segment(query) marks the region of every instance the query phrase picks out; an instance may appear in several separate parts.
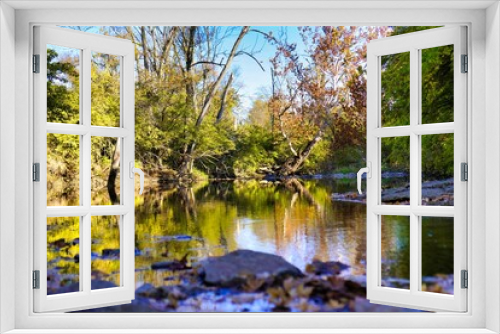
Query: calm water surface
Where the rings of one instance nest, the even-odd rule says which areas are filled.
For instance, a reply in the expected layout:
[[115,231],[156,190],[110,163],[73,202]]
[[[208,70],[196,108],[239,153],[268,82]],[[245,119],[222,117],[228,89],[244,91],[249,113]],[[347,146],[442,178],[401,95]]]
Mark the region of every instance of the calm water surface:
[[[332,201],[331,194],[356,191],[354,180],[321,179],[317,180],[301,180],[302,187],[288,187],[282,184],[262,183],[257,181],[197,183],[191,188],[163,188],[149,189],[144,196],[136,196],[136,284],[150,283],[156,286],[175,284],[174,277],[170,271],[150,269],[153,263],[186,257],[191,264],[208,256],[218,256],[237,249],[248,249],[277,254],[303,270],[313,259],[340,261],[351,266],[346,275],[365,276],[366,260],[366,205],[361,203]],[[406,285],[409,277],[409,222],[407,217],[395,217],[387,216],[382,218],[382,277]],[[453,220],[449,218],[424,218],[422,227],[423,241],[423,263],[424,277],[453,273]],[[119,283],[119,261],[112,251],[119,248],[118,230],[115,217],[97,217],[93,220],[92,243],[94,277]],[[62,269],[61,273],[78,274],[78,266],[71,257],[77,249],[67,250],[65,256],[61,256],[61,250],[51,245],[49,249],[49,267]],[[49,221],[48,243],[63,237],[68,241],[78,237],[78,226],[72,228],[60,217],[57,222]],[[101,194],[103,203],[107,201],[106,196]]]

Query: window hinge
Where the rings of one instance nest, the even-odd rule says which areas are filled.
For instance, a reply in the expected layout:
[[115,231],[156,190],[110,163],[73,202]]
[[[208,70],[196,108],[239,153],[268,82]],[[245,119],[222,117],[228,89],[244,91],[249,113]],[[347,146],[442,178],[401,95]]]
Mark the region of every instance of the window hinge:
[[467,289],[468,287],[468,271],[466,270],[461,270],[461,288],[463,289]]
[[40,289],[40,272],[39,270],[35,270],[33,271],[32,282],[33,280],[32,285],[33,289]]
[[466,163],[461,163],[461,181],[468,181],[468,164]]
[[40,164],[38,163],[34,163],[33,165],[32,176],[32,180],[35,182],[39,182],[40,180]]
[[36,54],[34,54],[33,57],[33,73],[40,73],[40,55]]
[[463,54],[462,56],[461,54],[461,73],[468,73],[468,55]]

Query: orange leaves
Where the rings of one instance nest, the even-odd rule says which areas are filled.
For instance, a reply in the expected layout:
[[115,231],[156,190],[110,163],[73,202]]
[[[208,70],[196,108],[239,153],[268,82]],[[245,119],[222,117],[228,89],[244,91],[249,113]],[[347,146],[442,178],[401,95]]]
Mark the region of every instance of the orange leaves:
[[359,142],[365,127],[366,101],[366,45],[369,40],[385,36],[391,31],[386,27],[357,27],[353,26],[339,27],[324,26],[326,27],[298,27],[305,50],[298,51],[297,44],[290,44],[285,40],[276,40],[276,54],[272,61],[274,66],[272,112],[279,121],[276,126],[288,141],[299,148],[321,128],[326,124],[339,135],[334,135],[332,139],[339,140],[339,144],[348,145]]

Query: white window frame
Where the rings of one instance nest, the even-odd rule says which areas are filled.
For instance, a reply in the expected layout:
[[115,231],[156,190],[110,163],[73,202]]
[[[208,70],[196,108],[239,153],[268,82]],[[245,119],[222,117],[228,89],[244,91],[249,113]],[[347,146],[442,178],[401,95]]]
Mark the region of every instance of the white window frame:
[[[34,199],[34,260],[34,269],[39,271],[39,288],[34,290],[34,312],[88,309],[90,305],[94,307],[128,303],[135,298],[135,260],[134,256],[135,212],[134,173],[130,174],[135,162],[135,100],[134,45],[128,40],[47,26],[35,26],[34,31],[34,52],[40,56],[39,73],[33,74],[34,144],[34,162],[39,163],[39,181],[33,185]],[[79,50],[80,69],[79,124],[52,123],[47,121],[47,45],[55,45]],[[47,295],[47,233],[46,222],[48,217],[79,217],[80,250],[79,255],[79,280],[80,286],[78,292]],[[47,137],[48,133],[79,135],[79,164],[80,168],[79,197],[80,201],[78,206],[47,206]],[[120,108],[119,125],[115,127],[97,126],[91,124],[91,65],[92,51],[117,56],[120,60]],[[112,288],[91,290],[91,245],[92,235],[91,220],[93,216],[118,216],[120,263],[120,279],[119,286]],[[91,205],[91,140],[93,136],[114,137],[121,143],[120,165],[120,203],[113,205]]]
[[[1,71],[15,65],[15,113],[5,109],[13,106],[13,101],[5,94],[13,91],[4,75],[0,78],[1,112],[2,121],[15,127],[15,147],[0,131],[0,172],[14,170],[7,160],[15,156],[15,226],[4,218],[11,212],[2,210],[0,264],[2,269],[0,314],[6,321],[1,330],[17,329],[12,333],[37,333],[36,329],[51,329],[50,333],[70,333],[74,329],[94,329],[92,333],[111,332],[144,333],[147,328],[161,332],[172,332],[181,328],[191,328],[196,333],[208,328],[218,333],[236,332],[235,328],[256,328],[255,332],[284,332],[291,333],[296,332],[409,333],[411,328],[420,328],[419,332],[437,332],[489,333],[500,331],[499,258],[500,230],[498,226],[500,215],[500,176],[498,170],[500,159],[499,115],[500,65],[500,14],[498,3],[466,1],[460,2],[393,2],[333,2],[328,4],[317,2],[274,2],[274,9],[264,8],[271,2],[250,4],[246,1],[224,6],[214,1],[207,1],[194,8],[187,4],[147,2],[142,3],[122,2],[123,6],[146,8],[150,5],[150,10],[114,9],[116,3],[104,1],[94,2],[25,2],[9,1],[10,5],[39,9],[21,10],[15,12],[15,55],[12,49],[13,43],[5,40],[14,29],[13,20],[2,21],[4,15],[12,15],[12,10],[4,2],[0,18]],[[29,97],[32,93],[30,66],[31,61],[32,27],[37,24],[88,25],[187,25],[191,24],[222,25],[403,25],[466,24],[469,28],[469,99],[468,131],[471,135],[468,143],[470,158],[468,193],[470,198],[468,210],[469,219],[468,266],[470,272],[468,293],[469,307],[467,313],[407,314],[370,314],[366,313],[336,314],[59,314],[33,314],[31,282],[32,219],[33,215],[31,202],[32,184],[30,180],[32,148],[32,111]],[[4,198],[13,191],[4,189],[5,184],[14,185],[9,176],[0,173],[1,209],[5,208]],[[44,8],[57,8],[62,6],[74,7],[55,10],[40,10]],[[487,267],[484,260],[486,254],[490,254],[490,260]],[[5,249],[4,244],[16,250],[13,258],[10,249]],[[492,172],[486,184],[485,173]],[[15,245],[9,240],[15,233]],[[98,11],[97,6],[111,9]]]
[[[461,180],[461,163],[467,163],[467,135],[466,126],[467,104],[467,74],[461,71],[461,56],[467,54],[466,28],[462,26],[450,26],[375,40],[368,44],[367,123],[367,160],[371,175],[367,180],[367,297],[371,302],[397,306],[402,305],[423,310],[441,310],[464,312],[467,308],[467,290],[462,288],[460,282],[461,270],[467,269],[466,231],[467,221],[467,182]],[[422,120],[421,91],[422,83],[421,64],[422,50],[452,44],[454,55],[454,84],[453,121],[444,123],[423,124]],[[454,290],[452,295],[421,291],[422,267],[422,217],[453,217],[453,246]],[[421,190],[422,180],[421,135],[452,134],[454,139],[454,206],[422,206]],[[381,270],[382,260],[381,246],[382,234],[382,216],[405,216],[409,218],[409,241],[410,245],[409,268],[410,289],[401,289],[381,286]],[[410,102],[408,125],[384,127],[382,120],[381,100],[382,56],[402,53],[409,52],[410,80],[409,92]],[[381,200],[382,181],[381,176],[382,170],[381,165],[382,161],[381,146],[384,137],[404,137],[410,140],[409,162],[410,166],[410,205],[384,205]]]

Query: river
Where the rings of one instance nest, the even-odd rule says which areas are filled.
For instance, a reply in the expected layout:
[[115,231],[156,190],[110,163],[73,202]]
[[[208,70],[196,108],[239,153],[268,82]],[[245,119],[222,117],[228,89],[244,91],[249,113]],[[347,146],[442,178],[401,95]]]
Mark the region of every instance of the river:
[[[136,196],[136,286],[147,283],[157,286],[177,284],[175,276],[171,271],[150,269],[157,262],[187,258],[189,265],[208,256],[220,256],[237,249],[247,249],[271,253],[279,255],[302,270],[315,259],[326,261],[336,260],[350,266],[342,275],[349,277],[364,277],[366,265],[366,205],[361,203],[332,200],[332,193],[343,193],[355,191],[355,182],[351,179],[301,179],[302,189],[290,188],[280,183],[249,181],[205,182],[194,184],[191,188],[161,187],[146,189],[145,196]],[[409,283],[409,222],[407,217],[385,217],[382,221],[382,272],[383,284],[407,288]],[[424,218],[422,228],[423,276],[430,278],[453,274],[453,221],[448,218]],[[119,283],[119,260],[113,250],[119,249],[119,232],[115,217],[95,217],[92,221],[92,258],[93,278]],[[65,249],[65,256],[61,256],[64,249],[55,243],[62,238],[67,242],[78,238],[77,222],[70,223],[62,217],[49,222],[48,237],[49,247],[48,252],[49,268],[66,275],[67,284],[78,279],[78,264],[73,260],[78,244]],[[102,194],[102,202],[107,201]]]

